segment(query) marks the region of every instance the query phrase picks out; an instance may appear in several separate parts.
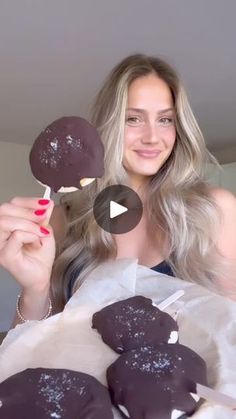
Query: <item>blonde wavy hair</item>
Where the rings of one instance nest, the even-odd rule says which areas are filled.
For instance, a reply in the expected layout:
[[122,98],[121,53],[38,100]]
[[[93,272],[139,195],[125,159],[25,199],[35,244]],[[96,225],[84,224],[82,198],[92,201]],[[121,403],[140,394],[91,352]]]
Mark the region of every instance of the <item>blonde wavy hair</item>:
[[96,195],[109,185],[128,183],[127,174],[122,164],[126,108],[129,86],[137,78],[153,73],[166,82],[172,93],[176,116],[176,140],[171,155],[155,175],[151,177],[147,186],[146,199],[149,222],[166,233],[169,241],[169,253],[166,259],[177,277],[207,286],[214,285],[221,266],[221,256],[216,253],[216,237],[220,216],[219,211],[209,193],[209,186],[205,179],[206,165],[210,162],[219,166],[218,162],[206,147],[203,136],[191,109],[184,89],[174,69],[162,59],[137,53],[126,58],[112,70],[96,97],[92,111],[91,121],[99,132],[105,148],[105,175],[80,191],[64,195],[61,202],[67,213],[68,223],[66,238],[58,247],[57,255],[52,272],[52,293],[56,306],[56,311],[62,310],[68,298],[68,288],[71,278],[75,279],[73,291],[79,287],[87,275],[101,262],[116,257],[116,245],[111,234],[104,231],[95,222],[93,214],[93,205]]

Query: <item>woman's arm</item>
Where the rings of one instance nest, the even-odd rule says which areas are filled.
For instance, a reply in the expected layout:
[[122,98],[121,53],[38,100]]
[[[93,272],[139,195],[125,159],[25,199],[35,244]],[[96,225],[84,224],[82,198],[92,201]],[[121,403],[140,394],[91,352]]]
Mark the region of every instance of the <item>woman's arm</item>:
[[[38,320],[44,317],[47,312],[49,307],[49,287],[32,293],[23,292],[20,300],[20,304],[22,313],[26,319]],[[54,208],[49,222],[53,230],[55,241],[58,242],[64,238],[66,229],[66,218],[62,206],[55,206]],[[14,328],[18,324],[23,323],[19,317],[16,312],[12,323],[10,328]]]
[[[48,312],[49,308],[49,290],[50,289],[46,288],[37,292],[33,293],[22,292],[20,299],[20,312],[24,317],[25,319],[30,320],[39,320],[45,317]],[[12,323],[10,328],[14,328],[17,324],[21,324],[22,321],[16,312]]]

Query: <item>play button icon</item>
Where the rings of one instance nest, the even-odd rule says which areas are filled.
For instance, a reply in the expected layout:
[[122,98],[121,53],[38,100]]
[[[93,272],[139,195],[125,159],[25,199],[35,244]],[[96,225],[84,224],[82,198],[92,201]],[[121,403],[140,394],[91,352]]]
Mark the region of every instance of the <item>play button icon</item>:
[[127,211],[128,211],[128,208],[124,207],[124,206],[117,203],[113,201],[110,201],[110,218],[114,218],[118,216]]
[[137,193],[127,186],[121,185],[114,185],[106,188],[101,192],[96,197],[93,209],[95,220],[102,229],[113,234],[124,234],[131,230],[138,224],[141,219],[143,210],[142,202]]

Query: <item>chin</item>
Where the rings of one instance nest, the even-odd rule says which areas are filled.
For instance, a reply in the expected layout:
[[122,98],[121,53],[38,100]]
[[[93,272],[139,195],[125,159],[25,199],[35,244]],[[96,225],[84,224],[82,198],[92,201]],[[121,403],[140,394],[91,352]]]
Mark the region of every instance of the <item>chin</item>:
[[[133,167],[128,170],[136,175],[141,176],[154,176],[159,170],[161,166],[159,164],[158,166],[152,167],[144,167],[140,168],[140,166],[138,167]],[[141,169],[143,170],[140,170]]]
[[149,171],[143,172],[145,171],[141,172],[135,172],[135,174],[141,177],[152,177],[157,174],[158,170],[158,169],[155,171]]
[[160,169],[164,164],[167,159],[167,158],[156,161],[154,161],[143,159],[140,161],[132,161],[128,161],[124,162],[125,169],[139,176],[154,176]]

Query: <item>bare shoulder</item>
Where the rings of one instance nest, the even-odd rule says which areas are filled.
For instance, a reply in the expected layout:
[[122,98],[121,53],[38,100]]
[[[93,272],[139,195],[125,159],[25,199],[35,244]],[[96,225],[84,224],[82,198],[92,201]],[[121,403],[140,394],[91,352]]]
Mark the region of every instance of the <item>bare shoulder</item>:
[[224,214],[229,212],[236,215],[236,195],[230,191],[226,189],[219,187],[209,187],[208,190],[209,194],[213,199],[222,212]]
[[221,224],[218,231],[218,248],[225,257],[230,259],[234,261],[234,265],[233,272],[235,279],[236,267],[236,196],[231,192],[223,188],[214,187],[209,190],[210,195],[214,200],[219,208],[221,212]]

